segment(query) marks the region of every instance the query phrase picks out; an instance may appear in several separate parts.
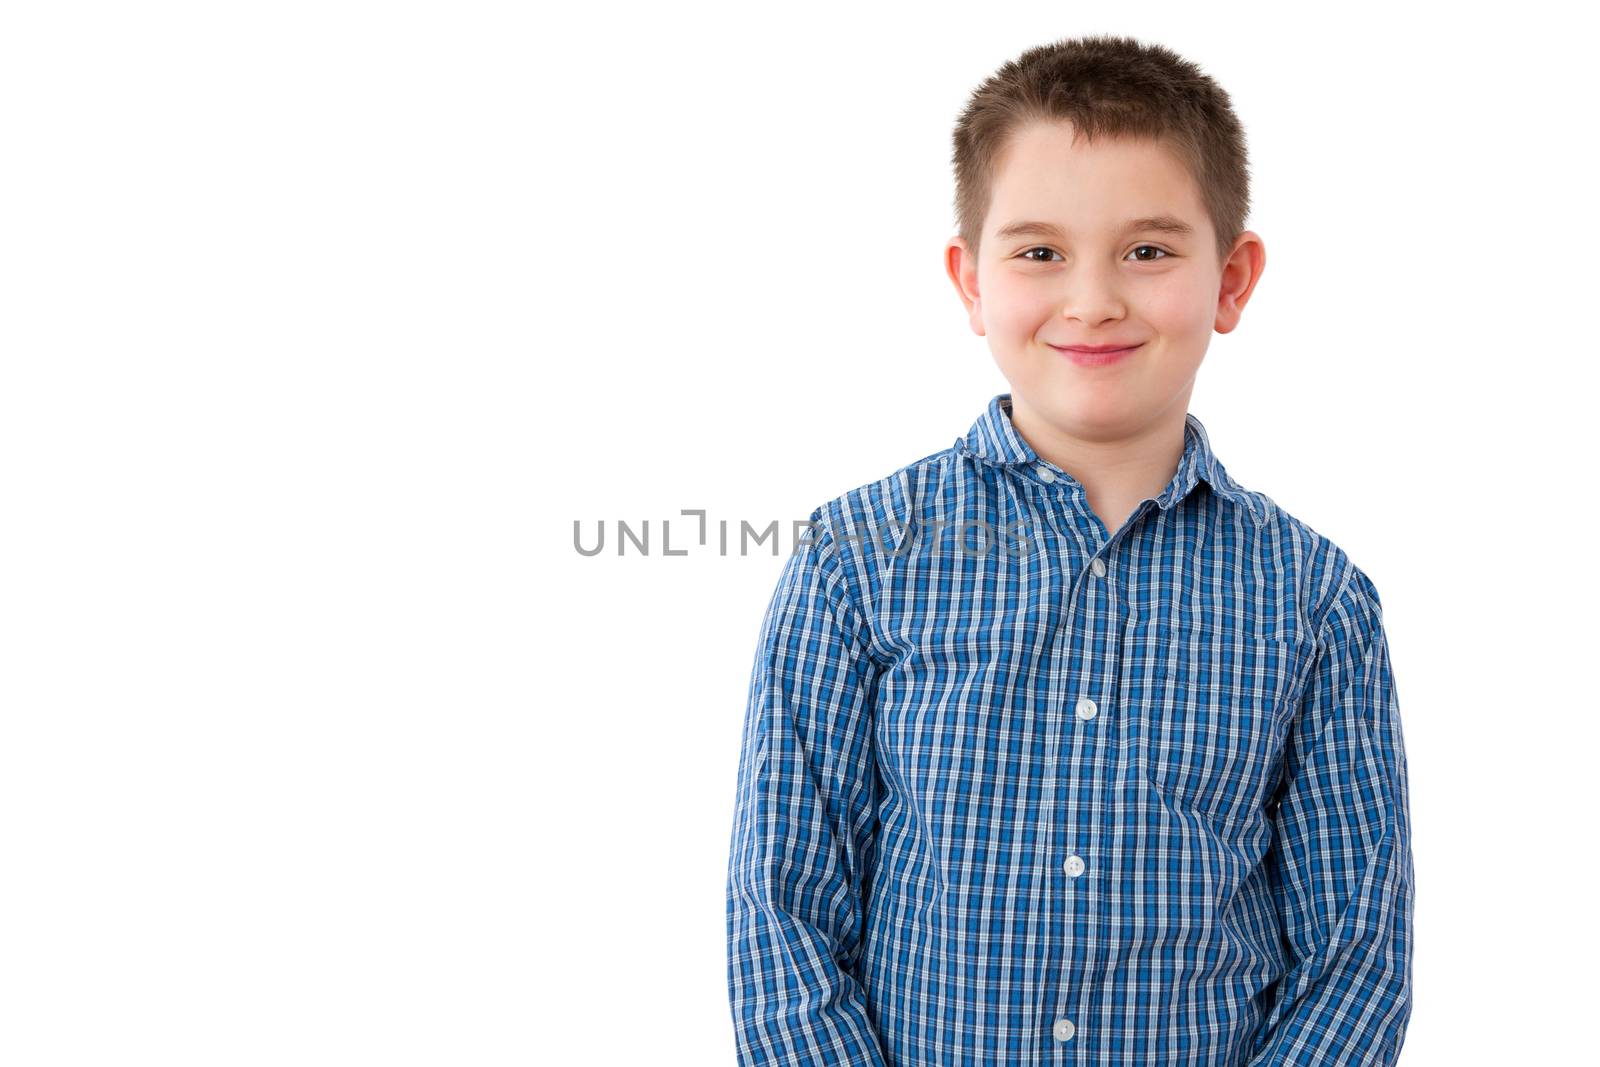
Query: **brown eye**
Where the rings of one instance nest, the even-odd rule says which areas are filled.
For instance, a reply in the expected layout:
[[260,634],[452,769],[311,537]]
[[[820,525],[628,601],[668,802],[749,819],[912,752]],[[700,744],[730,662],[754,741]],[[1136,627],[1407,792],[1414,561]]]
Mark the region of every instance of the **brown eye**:
[[1045,252],[1051,255],[1057,255],[1054,250],[1044,246],[1040,246],[1026,250],[1019,257],[1027,259],[1031,262],[1044,263],[1051,262],[1048,258],[1044,259],[1032,258],[1032,254],[1036,252]]
[[[1143,245],[1135,248],[1131,254],[1137,253],[1144,250],[1160,253],[1162,257],[1170,257],[1172,254],[1155,246]],[[1153,262],[1158,261],[1158,257],[1140,257],[1138,261],[1145,262]]]

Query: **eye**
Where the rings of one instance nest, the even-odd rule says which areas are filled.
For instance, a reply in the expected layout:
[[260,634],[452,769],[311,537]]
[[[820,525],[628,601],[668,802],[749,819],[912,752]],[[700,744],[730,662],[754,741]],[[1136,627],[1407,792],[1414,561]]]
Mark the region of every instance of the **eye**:
[[[1048,257],[1065,258],[1047,246],[1038,246],[1027,249],[1016,257],[1035,263],[1047,263],[1055,261]],[[1141,245],[1132,250],[1131,255],[1147,250],[1157,255],[1149,256],[1136,256],[1136,260],[1140,262],[1157,262],[1161,258],[1172,258],[1173,254],[1159,247],[1150,245]],[[1034,255],[1041,252],[1048,254],[1042,258]]]

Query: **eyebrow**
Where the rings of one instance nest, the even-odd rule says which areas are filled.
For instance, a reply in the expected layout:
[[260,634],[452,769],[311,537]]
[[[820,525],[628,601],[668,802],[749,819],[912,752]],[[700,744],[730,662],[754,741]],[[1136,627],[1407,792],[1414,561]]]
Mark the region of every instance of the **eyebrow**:
[[[1121,233],[1157,231],[1177,236],[1192,236],[1195,228],[1176,216],[1162,214],[1131,219],[1123,225]],[[1018,237],[1046,237],[1063,241],[1067,235],[1060,227],[1050,222],[1024,220],[1010,223],[1000,229],[995,236],[999,240],[1008,240]]]

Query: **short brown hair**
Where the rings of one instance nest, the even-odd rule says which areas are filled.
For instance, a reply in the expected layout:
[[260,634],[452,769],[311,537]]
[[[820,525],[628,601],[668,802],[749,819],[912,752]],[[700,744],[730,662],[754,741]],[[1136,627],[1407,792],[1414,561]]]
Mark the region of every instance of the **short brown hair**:
[[956,180],[955,207],[959,234],[976,255],[990,199],[996,163],[1019,128],[1034,121],[1068,121],[1087,141],[1099,136],[1153,138],[1170,148],[1194,178],[1216,233],[1219,262],[1226,257],[1244,226],[1249,209],[1249,179],[1246,138],[1226,92],[1197,66],[1162,45],[1143,43],[1126,36],[1092,35],[1031,48],[1001,67],[973,92],[955,127],[952,161]]

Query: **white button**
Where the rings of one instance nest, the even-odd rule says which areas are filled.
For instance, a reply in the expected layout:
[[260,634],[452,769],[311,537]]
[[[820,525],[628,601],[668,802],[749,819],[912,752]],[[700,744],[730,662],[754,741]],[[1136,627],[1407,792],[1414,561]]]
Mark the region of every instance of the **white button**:
[[1055,479],[1055,474],[1050,468],[1041,465],[1035,468],[1041,480],[1047,483],[1052,483]]
[[1093,718],[1097,712],[1097,705],[1095,701],[1089,698],[1085,697],[1079,699],[1076,706],[1076,713],[1081,719],[1088,720]]
[[1085,863],[1079,855],[1072,855],[1065,861],[1064,868],[1067,874],[1074,878],[1084,873],[1086,867]]
[[1075,1032],[1075,1027],[1072,1021],[1068,1019],[1061,1019],[1056,1021],[1053,1027],[1053,1035],[1056,1040],[1064,1042],[1072,1038]]
[[1106,573],[1107,568],[1104,562],[1101,558],[1097,557],[1091,561],[1091,571],[1097,577],[1103,577]]

